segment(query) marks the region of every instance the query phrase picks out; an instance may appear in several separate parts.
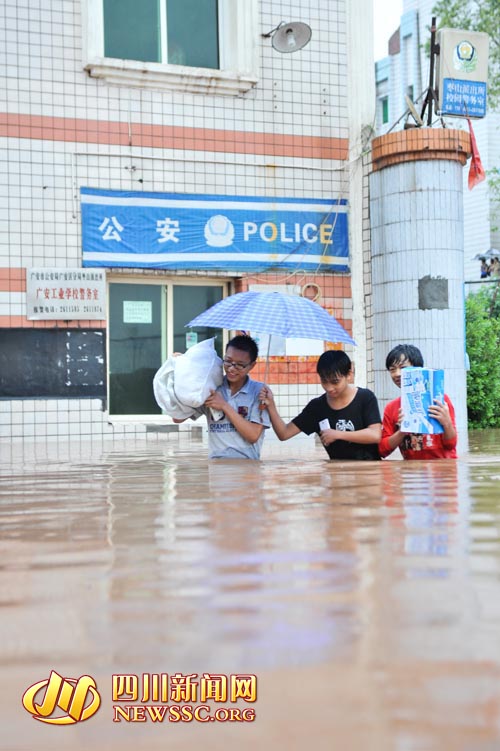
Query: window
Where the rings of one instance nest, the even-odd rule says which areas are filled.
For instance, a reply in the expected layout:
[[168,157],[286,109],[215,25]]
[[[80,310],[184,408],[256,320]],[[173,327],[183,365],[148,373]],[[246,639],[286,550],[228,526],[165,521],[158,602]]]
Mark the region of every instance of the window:
[[216,69],[219,68],[218,22],[218,0],[143,0],[139,3],[135,0],[103,0],[104,50],[105,57],[141,61],[166,63]]
[[385,97],[381,99],[382,122],[382,124],[387,124],[389,121],[389,101],[388,97]]
[[84,66],[91,76],[102,78],[109,83],[160,89],[220,94],[237,95],[249,90],[257,81],[257,0],[140,0],[83,0],[84,38]]

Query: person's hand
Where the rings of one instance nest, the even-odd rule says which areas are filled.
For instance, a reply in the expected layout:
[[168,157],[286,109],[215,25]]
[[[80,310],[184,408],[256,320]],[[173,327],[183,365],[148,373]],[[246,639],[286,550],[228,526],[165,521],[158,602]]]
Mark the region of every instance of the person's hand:
[[320,431],[319,435],[322,445],[326,447],[338,440],[338,435],[337,435],[340,431],[333,429],[328,429]]
[[273,394],[271,390],[268,386],[263,386],[259,394],[259,403],[261,408],[264,409],[268,407],[269,405],[274,403],[274,398]]
[[410,433],[411,431],[407,430],[403,430],[402,426],[404,418],[404,413],[402,408],[400,407],[398,414],[397,430],[401,433],[404,433],[405,435]]
[[452,426],[452,422],[450,414],[449,408],[446,402],[441,402],[437,399],[434,399],[434,404],[429,406],[428,410],[429,416],[435,419],[445,428]]
[[220,410],[224,411],[227,406],[226,402],[218,391],[212,390],[209,396],[205,401],[204,405],[215,410]]

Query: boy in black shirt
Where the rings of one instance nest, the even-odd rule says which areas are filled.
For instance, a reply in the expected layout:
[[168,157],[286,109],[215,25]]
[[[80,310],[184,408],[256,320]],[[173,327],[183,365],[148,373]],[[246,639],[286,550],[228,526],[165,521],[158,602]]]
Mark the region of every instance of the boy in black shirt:
[[351,382],[352,362],[344,351],[330,350],[321,355],[317,364],[317,371],[325,394],[310,401],[299,415],[287,424],[280,417],[275,404],[272,392],[267,385],[260,392],[261,403],[267,408],[274,431],[282,442],[302,432],[308,435],[314,432],[318,433],[330,459],[379,460],[378,444],[381,438],[381,417],[376,397],[370,390],[354,386]]

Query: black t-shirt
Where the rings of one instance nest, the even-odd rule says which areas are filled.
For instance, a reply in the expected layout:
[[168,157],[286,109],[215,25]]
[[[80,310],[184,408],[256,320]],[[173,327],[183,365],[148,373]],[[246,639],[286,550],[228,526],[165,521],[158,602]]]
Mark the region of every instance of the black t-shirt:
[[[344,431],[357,431],[376,423],[381,423],[380,413],[376,397],[373,392],[367,389],[358,387],[357,392],[353,400],[344,408],[337,410],[332,409],[328,404],[326,393],[310,401],[299,415],[291,421],[303,432],[308,435],[314,432],[320,433],[319,422],[324,419],[328,419],[331,428]],[[379,460],[378,444],[361,444],[338,440],[325,447],[330,459]]]

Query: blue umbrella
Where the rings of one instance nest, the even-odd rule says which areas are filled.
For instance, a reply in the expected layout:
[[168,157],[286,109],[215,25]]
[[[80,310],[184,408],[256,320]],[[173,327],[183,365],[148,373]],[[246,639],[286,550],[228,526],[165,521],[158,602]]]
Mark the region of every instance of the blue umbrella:
[[302,338],[317,339],[330,342],[342,342],[355,344],[355,342],[337,320],[318,304],[304,297],[276,292],[264,292],[248,291],[235,294],[225,298],[186,324],[189,327],[205,326],[245,331],[249,330],[263,334],[278,335],[287,338]]
[[278,292],[265,292],[247,291],[226,297],[186,324],[187,327],[205,326],[255,332],[269,335],[264,381],[267,382],[271,338],[273,334],[288,338],[302,338],[317,339],[330,342],[342,342],[355,344],[355,342],[337,320],[318,304],[302,296],[285,294]]

